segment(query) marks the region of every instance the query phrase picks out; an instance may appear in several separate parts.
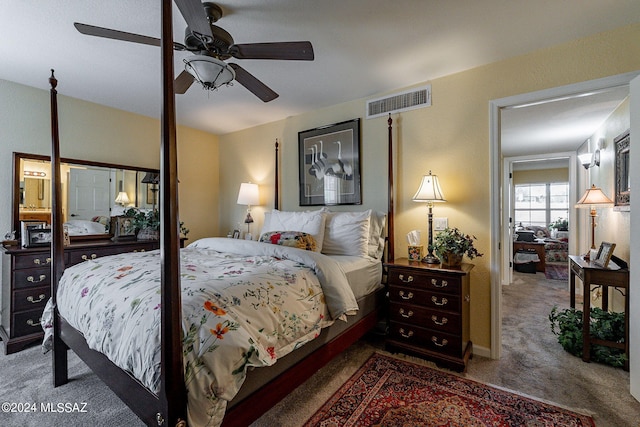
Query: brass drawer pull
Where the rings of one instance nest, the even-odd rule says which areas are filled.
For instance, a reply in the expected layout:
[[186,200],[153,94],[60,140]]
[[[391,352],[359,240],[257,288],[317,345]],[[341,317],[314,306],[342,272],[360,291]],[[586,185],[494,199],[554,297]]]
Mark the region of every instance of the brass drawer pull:
[[26,298],[27,301],[31,303],[38,303],[42,301],[46,298],[46,295],[41,293],[36,301],[32,295],[31,297],[31,295]]
[[134,253],[141,252],[145,252],[145,249],[137,249],[133,251]]
[[446,346],[448,344],[448,340],[446,339],[442,339],[441,343],[438,343],[438,339],[436,336],[432,336],[431,339],[433,343],[437,346],[442,347]]
[[441,321],[438,321],[438,319],[436,315],[432,315],[431,320],[437,325],[442,326],[448,323],[448,318],[444,317],[441,318]]
[[443,306],[447,304],[448,303],[448,299],[443,297],[441,300],[441,302],[438,302],[438,300],[436,296],[432,296],[432,298],[431,299],[434,304],[438,306]]
[[405,281],[404,276],[405,275],[401,274],[398,277],[400,278],[398,279],[405,283],[409,283],[413,281],[413,276],[410,275]]
[[[33,260],[33,262],[34,264],[39,265],[43,264],[43,262],[39,259],[37,258]],[[44,262],[45,265],[46,264],[50,264],[51,262],[51,258],[49,257],[47,257]]]
[[409,311],[405,313],[404,309],[402,308],[399,309],[399,313],[402,317],[407,318],[409,318],[413,316],[413,311],[409,310]]
[[439,288],[443,288],[448,286],[448,284],[447,280],[442,280],[439,285],[437,279],[431,279],[431,284],[435,287]]
[[399,291],[399,296],[403,299],[407,300],[412,299],[414,295],[412,294],[414,293],[410,292],[409,293],[405,295],[404,291]]
[[405,338],[409,338],[413,336],[413,331],[409,331],[407,334],[404,329],[405,328],[400,328],[399,331],[400,335]]
[[41,325],[41,320],[40,318],[37,322],[32,320],[33,319],[28,319],[26,322],[27,325],[34,327],[40,327]]
[[81,257],[83,261],[87,261],[89,259],[94,260],[98,257],[97,256],[96,254],[91,254],[90,257],[84,254]]
[[35,276],[29,276],[27,277],[27,281],[31,283],[37,283],[41,282],[45,280],[47,276],[43,274],[42,273],[37,281],[34,277]]

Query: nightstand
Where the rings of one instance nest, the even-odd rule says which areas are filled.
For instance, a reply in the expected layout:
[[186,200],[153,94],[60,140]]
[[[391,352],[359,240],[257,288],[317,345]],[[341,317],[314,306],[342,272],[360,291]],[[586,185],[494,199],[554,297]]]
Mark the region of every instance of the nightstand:
[[432,360],[439,365],[458,371],[465,371],[468,361],[472,353],[472,344],[469,331],[470,293],[470,272],[474,265],[465,263],[458,269],[449,269],[436,265],[430,265],[406,259],[397,259],[385,265],[388,270],[389,308],[389,334],[386,344],[387,349],[391,351],[395,350]]

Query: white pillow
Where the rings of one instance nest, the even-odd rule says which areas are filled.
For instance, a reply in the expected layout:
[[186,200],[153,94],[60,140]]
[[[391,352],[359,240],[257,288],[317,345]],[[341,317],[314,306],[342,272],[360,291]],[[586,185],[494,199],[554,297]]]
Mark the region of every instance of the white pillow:
[[275,231],[292,231],[303,232],[312,235],[316,242],[316,252],[321,252],[323,245],[325,230],[326,213],[322,211],[304,212],[297,212],[281,211],[273,209],[268,216],[265,212],[265,221],[261,233],[262,234]]
[[363,212],[328,212],[327,216],[322,253],[329,255],[349,255],[366,257],[369,251],[368,244],[369,242],[371,209]]
[[368,256],[378,259],[381,259],[384,252],[385,238],[384,234],[386,222],[386,213],[378,211],[371,211],[370,230],[368,244]]

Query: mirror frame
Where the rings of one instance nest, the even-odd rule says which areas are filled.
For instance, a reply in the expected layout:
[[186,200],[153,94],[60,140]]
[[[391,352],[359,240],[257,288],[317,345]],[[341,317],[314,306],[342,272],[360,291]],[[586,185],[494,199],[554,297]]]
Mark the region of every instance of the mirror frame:
[[[50,156],[18,152],[13,152],[13,177],[12,202],[12,221],[13,229],[19,234],[20,226],[19,212],[20,198],[20,160],[51,161]],[[68,158],[60,158],[61,163],[78,164],[76,165],[101,167],[115,169],[124,169],[133,171],[159,173],[160,171],[156,169],[125,165],[91,161]],[[80,236],[82,240],[99,238],[104,236],[98,235],[89,235],[85,236]]]
[[630,210],[630,189],[628,185],[629,181],[630,163],[629,159],[630,151],[630,130],[627,130],[614,139],[615,155],[615,192],[614,209],[619,211]]

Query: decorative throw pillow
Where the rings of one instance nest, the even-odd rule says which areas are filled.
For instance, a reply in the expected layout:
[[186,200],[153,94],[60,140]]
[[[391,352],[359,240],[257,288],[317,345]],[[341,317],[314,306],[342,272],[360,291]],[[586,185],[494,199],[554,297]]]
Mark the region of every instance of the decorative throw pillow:
[[275,231],[271,232],[263,233],[260,238],[260,242],[292,247],[305,250],[314,251],[316,250],[316,242],[312,235],[303,232],[291,231]]
[[326,212],[320,211],[302,212],[284,211],[274,210],[270,212],[269,216],[265,215],[265,222],[262,229],[262,234],[269,232],[283,230],[304,232],[313,236],[316,243],[316,252],[322,251],[325,229]]

